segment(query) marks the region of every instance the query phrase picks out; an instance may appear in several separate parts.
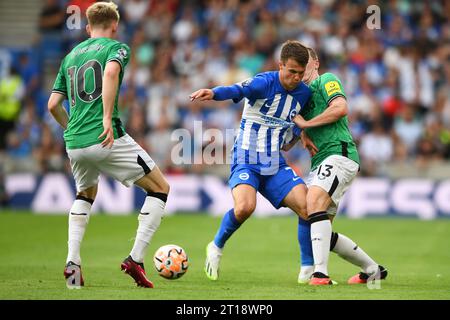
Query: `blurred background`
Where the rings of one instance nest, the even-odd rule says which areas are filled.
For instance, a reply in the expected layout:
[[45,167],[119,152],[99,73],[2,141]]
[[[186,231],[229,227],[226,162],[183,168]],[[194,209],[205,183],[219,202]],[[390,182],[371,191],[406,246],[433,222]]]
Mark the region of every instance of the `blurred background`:
[[[333,72],[341,79],[349,103],[349,123],[362,159],[357,191],[349,190],[350,198],[343,206],[352,218],[373,214],[406,214],[429,219],[450,214],[450,2],[443,0],[418,1],[250,0],[245,1],[229,0],[194,1],[116,0],[121,14],[119,40],[128,44],[132,53],[122,86],[119,104],[127,132],[146,149],[171,182],[173,205],[170,211],[210,211],[222,215],[232,203],[226,184],[229,172],[228,164],[173,164],[171,153],[178,141],[171,136],[175,129],[184,128],[192,133],[192,143],[188,144],[192,159],[211,141],[207,136],[196,140],[194,121],[202,121],[202,131],[213,128],[223,131],[238,127],[243,103],[222,102],[207,103],[189,102],[188,95],[199,88],[233,84],[260,72],[278,69],[279,46],[287,39],[296,39],[316,49],[321,62],[320,73]],[[47,112],[47,102],[61,59],[76,45],[87,38],[84,13],[93,0],[20,0],[12,1],[0,0],[0,207],[31,207],[33,211],[62,211],[70,206],[74,196],[74,187],[64,144],[62,130]],[[285,155],[299,175],[305,176],[309,170],[310,159],[306,151],[298,146]],[[366,12],[369,5],[377,5],[381,11],[381,28],[370,30],[366,23],[371,14]],[[72,5],[80,7],[81,19],[80,29],[70,29],[71,13],[67,8]],[[120,211],[130,211],[139,206],[139,195],[126,206],[118,206]],[[224,140],[221,147],[226,158],[228,146]],[[108,212],[107,200],[98,207]],[[120,186],[112,185],[112,190],[122,190]],[[268,206],[263,212],[275,212]]]

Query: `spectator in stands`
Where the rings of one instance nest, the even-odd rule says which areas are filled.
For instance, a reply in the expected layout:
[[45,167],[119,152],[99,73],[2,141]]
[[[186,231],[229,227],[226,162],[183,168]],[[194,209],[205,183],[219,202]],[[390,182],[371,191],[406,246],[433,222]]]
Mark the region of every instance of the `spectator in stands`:
[[2,152],[6,147],[7,136],[9,132],[13,130],[16,122],[19,117],[22,103],[25,91],[24,83],[17,70],[11,66],[9,75],[0,81],[0,158]]
[[46,0],[42,9],[39,16],[39,28],[42,34],[53,32],[60,32],[64,26],[65,20],[65,15],[66,15],[65,11],[61,6],[59,0]]
[[392,138],[385,130],[381,122],[377,120],[373,125],[372,130],[361,138],[359,149],[363,164],[362,169],[364,175],[371,176],[376,176],[384,173],[384,167],[393,159],[394,147]]
[[39,15],[38,25],[41,37],[39,47],[39,58],[43,61],[46,59],[57,59],[62,55],[64,44],[62,40],[62,32],[65,25],[66,12],[65,11],[58,0],[46,0]]
[[35,112],[35,106],[32,99],[27,99],[20,117],[17,121],[15,130],[10,132],[7,137],[7,154],[5,164],[6,171],[29,172],[38,172],[38,162],[33,157],[33,148],[38,145],[39,145],[41,133],[41,123],[36,119]]
[[442,155],[438,148],[436,142],[430,137],[423,137],[418,140],[416,150],[417,148],[417,155],[415,161],[415,163],[419,169],[423,169],[428,167],[434,163],[442,161]]
[[35,154],[34,156],[39,166],[38,171],[43,174],[49,172],[60,171],[64,171],[65,160],[64,147],[62,143],[57,141],[53,135],[49,127],[45,123],[42,126],[42,134],[40,142],[37,149],[35,150]]
[[35,62],[30,56],[31,54],[27,52],[20,54],[19,61],[19,65],[18,70],[23,81],[24,81],[25,91],[25,98],[29,97],[35,99],[39,89],[39,81],[40,81],[38,65]]
[[124,18],[127,28],[127,35],[133,35],[136,29],[141,26],[143,22],[150,5],[150,1],[144,0],[129,0],[123,2]]
[[396,134],[400,140],[406,147],[410,156],[413,155],[416,149],[417,142],[421,136],[423,131],[423,122],[421,118],[417,116],[416,110],[413,105],[409,104],[402,111],[399,116],[395,121],[394,126],[394,130]]
[[5,48],[0,48],[0,80],[1,80],[7,76],[9,74],[11,65],[11,59],[12,59],[11,55],[7,49]]
[[[172,165],[171,154],[172,147],[176,141],[173,141],[171,137],[173,132],[172,127],[172,123],[168,112],[170,100],[170,97],[166,96],[162,98],[162,104],[161,108],[158,122],[146,136],[145,139],[154,160],[157,161],[161,170],[165,170]],[[163,148],[160,146],[164,146]]]

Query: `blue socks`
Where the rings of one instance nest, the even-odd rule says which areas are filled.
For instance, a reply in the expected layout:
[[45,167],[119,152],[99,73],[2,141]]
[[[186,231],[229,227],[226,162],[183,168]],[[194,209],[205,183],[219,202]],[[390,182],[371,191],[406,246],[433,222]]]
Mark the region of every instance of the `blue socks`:
[[299,217],[298,220],[299,221],[298,226],[298,239],[300,247],[301,255],[301,266],[314,266],[314,261],[312,247],[310,232],[311,226],[310,222],[303,219]]
[[[234,209],[230,209],[224,216],[219,229],[214,239],[214,242],[217,247],[222,248],[223,248],[226,242],[230,237],[241,225],[236,219],[235,215],[234,214]],[[310,242],[309,245],[311,245]]]
[[[310,222],[299,218],[298,229],[298,239],[300,247],[301,255],[301,266],[314,266],[314,261],[311,241],[310,230]],[[215,236],[214,241],[215,245],[220,248],[223,248],[226,242],[231,236],[241,225],[236,219],[234,213],[234,209],[230,209],[224,216],[219,229]]]

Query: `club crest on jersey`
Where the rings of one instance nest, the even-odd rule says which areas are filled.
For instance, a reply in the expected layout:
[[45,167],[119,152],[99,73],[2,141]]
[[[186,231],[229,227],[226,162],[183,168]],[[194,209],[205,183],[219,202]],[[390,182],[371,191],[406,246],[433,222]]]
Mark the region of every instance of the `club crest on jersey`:
[[341,92],[341,89],[339,83],[336,81],[330,81],[325,84],[325,89],[327,93],[328,96],[330,96],[335,93],[340,92]]
[[123,60],[125,58],[126,58],[128,53],[127,52],[124,48],[120,48],[119,50],[118,48],[117,55],[118,57]]
[[250,179],[249,178],[249,174],[247,173],[241,173],[239,176],[240,179],[245,181],[246,180]]
[[292,110],[289,115],[289,119],[292,121],[295,116],[297,115],[297,111],[296,110]]

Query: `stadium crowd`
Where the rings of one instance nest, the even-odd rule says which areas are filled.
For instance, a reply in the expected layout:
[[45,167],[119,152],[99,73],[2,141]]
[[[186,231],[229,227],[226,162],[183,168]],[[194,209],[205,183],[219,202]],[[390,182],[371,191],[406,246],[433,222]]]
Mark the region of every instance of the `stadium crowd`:
[[[225,138],[225,130],[238,127],[242,104],[194,102],[189,101],[188,95],[199,88],[231,84],[248,78],[259,72],[278,69],[278,54],[281,43],[288,39],[297,39],[317,50],[321,63],[320,72],[332,71],[342,80],[350,108],[349,119],[353,135],[358,144],[362,161],[361,176],[389,176],[393,171],[388,168],[393,164],[408,165],[412,172],[421,172],[440,163],[450,163],[450,2],[445,0],[409,1],[259,0],[207,0],[199,1],[165,0],[116,0],[121,12],[121,27],[119,40],[130,45],[132,57],[124,78],[120,103],[127,130],[149,153],[165,173],[193,172],[198,173],[212,172],[228,177],[228,165],[174,165],[172,147],[180,142],[171,137],[175,129],[184,128],[191,133],[192,141],[184,141],[184,152],[191,153],[191,159],[211,141],[200,132],[194,121],[202,121],[203,134],[209,128],[219,129]],[[87,37],[82,22],[81,29],[68,30],[66,9],[68,5],[78,5],[83,12],[94,0],[46,0],[39,14],[40,39],[33,46],[12,55],[10,69],[0,71],[0,176],[13,172],[28,172],[41,173],[70,170],[60,127],[48,116],[47,103],[54,77],[59,67],[60,59],[75,45]],[[309,156],[305,150],[294,148],[287,156],[292,165],[304,172],[308,170]],[[370,14],[365,11],[370,4],[378,5],[381,10],[381,29],[370,29],[365,25]],[[222,142],[217,137],[213,143],[220,143],[225,157],[234,137]]]

